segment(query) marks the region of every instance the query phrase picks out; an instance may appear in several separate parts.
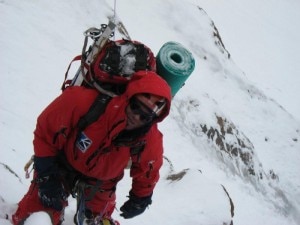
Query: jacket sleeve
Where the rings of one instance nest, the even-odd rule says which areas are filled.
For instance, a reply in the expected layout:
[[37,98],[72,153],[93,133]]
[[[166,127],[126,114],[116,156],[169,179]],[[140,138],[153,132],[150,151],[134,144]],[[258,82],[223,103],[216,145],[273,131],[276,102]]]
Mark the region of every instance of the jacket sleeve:
[[147,135],[146,144],[144,149],[142,153],[138,156],[133,157],[131,169],[130,174],[132,178],[132,187],[131,191],[138,197],[143,197],[150,196],[153,192],[155,186],[159,179],[159,171],[162,165],[163,161],[163,135],[158,131],[156,124],[149,132]]
[[[39,157],[55,156],[59,150],[63,148],[66,141],[72,130],[76,125],[79,119],[88,109],[89,105],[82,102],[88,102],[95,97],[93,93],[86,95],[80,87],[72,87],[67,89],[51,103],[48,105],[40,115],[37,120],[36,128],[34,132],[34,138],[33,142],[35,155]],[[88,99],[83,99],[86,97]]]

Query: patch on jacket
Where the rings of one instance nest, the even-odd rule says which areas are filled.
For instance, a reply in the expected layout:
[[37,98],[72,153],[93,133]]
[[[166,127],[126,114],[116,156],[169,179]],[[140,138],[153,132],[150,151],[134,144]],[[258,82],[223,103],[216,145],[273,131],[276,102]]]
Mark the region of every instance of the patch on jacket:
[[92,142],[92,140],[88,138],[86,134],[83,132],[82,131],[76,141],[76,145],[79,150],[83,153],[85,153],[90,146],[91,146]]

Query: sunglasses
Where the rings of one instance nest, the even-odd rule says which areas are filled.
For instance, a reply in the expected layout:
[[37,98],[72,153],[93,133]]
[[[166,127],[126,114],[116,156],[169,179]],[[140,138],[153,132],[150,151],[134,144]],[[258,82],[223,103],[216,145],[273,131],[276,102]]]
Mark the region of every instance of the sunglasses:
[[156,116],[154,112],[149,110],[149,112],[146,112],[142,109],[145,108],[142,103],[135,98],[131,98],[129,104],[130,107],[133,114],[139,115],[140,120],[145,123],[149,123],[153,121]]

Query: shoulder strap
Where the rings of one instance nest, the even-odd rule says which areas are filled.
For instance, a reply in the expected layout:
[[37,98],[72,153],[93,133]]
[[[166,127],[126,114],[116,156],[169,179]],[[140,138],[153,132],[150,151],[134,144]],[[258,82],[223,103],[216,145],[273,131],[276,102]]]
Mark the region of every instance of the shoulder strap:
[[77,125],[78,129],[79,129],[79,133],[85,129],[87,127],[94,122],[104,113],[106,108],[112,97],[109,96],[104,94],[99,94],[91,106],[86,114],[81,117]]
[[150,69],[148,65],[148,61],[147,60],[148,56],[148,52],[144,45],[142,44],[135,44],[136,50],[136,56],[135,69],[136,71]]

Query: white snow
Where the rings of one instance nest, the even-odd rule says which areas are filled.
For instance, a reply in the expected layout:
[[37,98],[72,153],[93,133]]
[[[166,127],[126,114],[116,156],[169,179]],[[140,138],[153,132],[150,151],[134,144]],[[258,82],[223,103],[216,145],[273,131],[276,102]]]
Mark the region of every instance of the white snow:
[[34,213],[26,220],[24,225],[40,225],[42,220],[43,224],[44,225],[52,225],[51,220],[48,214],[44,212],[36,212],[38,213]]
[[[232,219],[234,225],[300,225],[300,88],[299,63],[300,41],[300,2],[296,0],[238,0],[171,0],[158,1],[123,0],[117,2],[116,11],[132,38],[148,45],[156,55],[164,43],[171,41],[180,43],[191,51],[196,61],[195,71],[174,98],[170,116],[159,126],[164,134],[165,158],[160,180],[153,196],[153,204],[141,216],[128,220],[121,218],[117,209],[113,217],[123,224],[165,224],[169,225],[194,224],[229,225]],[[59,94],[65,71],[72,58],[81,53],[84,31],[91,27],[99,27],[101,23],[107,23],[107,16],[113,16],[114,0],[67,1],[1,0],[0,5],[0,64],[1,72],[0,93],[0,130],[1,134],[0,167],[0,225],[12,224],[4,216],[13,214],[17,203],[26,192],[30,182],[25,176],[23,167],[33,153],[32,140],[37,116]],[[131,182],[128,171],[119,185],[117,192],[117,208],[126,201]],[[50,224],[48,216],[42,212],[31,215],[25,225]],[[75,200],[70,198],[64,224],[72,224],[76,206]],[[229,198],[225,189],[234,203],[234,215],[232,218]],[[249,155],[248,165],[241,159]],[[227,144],[221,151],[220,142]],[[254,175],[250,175],[249,168],[253,169]],[[235,156],[234,148],[240,150]],[[222,129],[228,131],[222,135]]]
[[120,52],[120,62],[119,69],[121,69],[121,74],[130,75],[134,73],[134,68],[136,60],[135,55],[130,53],[130,51],[134,50],[134,46],[130,44],[124,44],[126,45],[121,45]]

